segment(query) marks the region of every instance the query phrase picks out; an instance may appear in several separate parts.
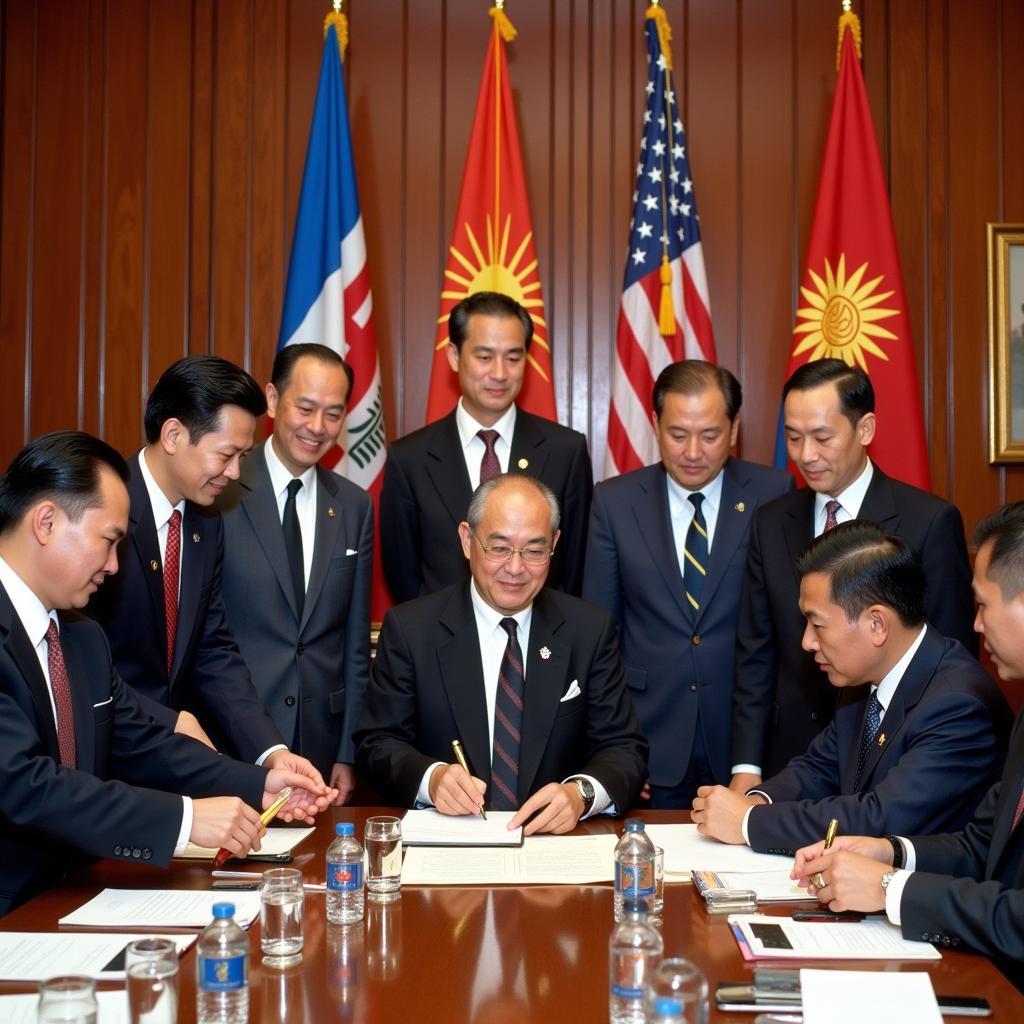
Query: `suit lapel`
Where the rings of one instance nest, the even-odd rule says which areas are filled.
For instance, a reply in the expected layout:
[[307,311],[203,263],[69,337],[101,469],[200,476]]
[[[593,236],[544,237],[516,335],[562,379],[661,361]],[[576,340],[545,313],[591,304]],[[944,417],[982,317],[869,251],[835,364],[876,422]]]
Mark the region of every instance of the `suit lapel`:
[[95,765],[95,737],[92,716],[91,689],[88,684],[88,676],[80,657],[78,647],[72,642],[73,627],[68,628],[62,618],[61,623],[61,646],[68,675],[72,697],[75,726],[76,758],[78,769],[91,772]]
[[550,452],[548,447],[546,434],[540,427],[537,418],[517,407],[508,468],[510,472],[528,472],[531,476],[542,478]]
[[451,517],[453,524],[457,524],[464,519],[473,490],[469,476],[453,412],[438,423],[438,429],[427,450],[426,469],[439,498]]
[[48,753],[59,763],[60,755],[53,709],[48,688],[35,651],[4,588],[0,585],[0,627],[6,634],[4,645],[7,652],[18,668],[29,690]]
[[[166,636],[166,621],[164,605],[162,561],[153,512],[142,474],[133,460],[131,477],[129,482],[131,531],[131,543],[140,567],[140,573],[150,597],[151,611],[154,620],[156,635]],[[184,528],[183,527],[182,546],[184,552]],[[138,459],[145,457],[140,453]]]
[[895,502],[890,479],[877,467],[873,465],[872,477],[859,511],[858,518],[875,522],[891,533],[899,531],[900,515]]
[[[521,803],[533,792],[535,780],[542,756],[548,744],[560,700],[571,681],[567,679],[568,654],[565,643],[560,643],[557,634],[565,621],[542,589],[534,602],[528,647],[523,653],[526,670],[523,721],[523,734],[520,748],[519,795]],[[548,651],[548,657],[541,657],[541,649]],[[588,685],[586,680],[580,680],[581,687]],[[586,700],[586,695],[574,699]]]
[[1002,860],[1013,844],[1014,833],[1018,844],[1024,841],[1024,823],[1020,824],[1016,830],[1012,830],[1013,820],[1021,793],[1021,780],[1024,776],[1024,744],[1011,745],[1012,762],[1008,762],[1003,779],[1010,782],[1004,793],[1001,788],[999,805],[994,822],[986,869],[986,878],[999,878],[997,870]]
[[456,724],[459,738],[467,755],[472,773],[490,786],[491,774],[490,769],[491,751],[479,637],[468,589],[469,581],[455,590],[439,621],[444,634],[438,645],[438,657],[441,677]]
[[799,588],[799,577],[796,572],[795,561],[814,538],[814,505],[815,493],[807,486],[796,492],[783,525],[784,540],[788,551],[791,568]]
[[738,548],[749,521],[749,513],[744,506],[742,511],[737,507],[742,504],[740,499],[747,480],[746,475],[742,478],[734,460],[730,459],[725,468],[713,543],[710,550],[708,568],[701,595],[701,608],[696,617],[698,622],[710,604],[727,568]]
[[338,482],[333,473],[318,467],[316,473],[317,485],[317,503],[314,548],[314,553],[301,622],[304,626],[315,607],[324,583],[338,539],[343,534],[344,512],[338,501]]
[[685,597],[685,586],[679,570],[678,557],[671,523],[666,475],[660,463],[642,472],[636,481],[640,491],[632,505],[639,536],[643,541],[669,592],[675,601],[685,621],[691,621],[691,608]]
[[197,598],[202,589],[205,562],[212,554],[214,528],[203,517],[193,503],[186,501],[182,523],[180,580],[177,624],[175,638],[175,649],[170,683],[172,683],[180,670],[183,658],[196,625],[198,610]]

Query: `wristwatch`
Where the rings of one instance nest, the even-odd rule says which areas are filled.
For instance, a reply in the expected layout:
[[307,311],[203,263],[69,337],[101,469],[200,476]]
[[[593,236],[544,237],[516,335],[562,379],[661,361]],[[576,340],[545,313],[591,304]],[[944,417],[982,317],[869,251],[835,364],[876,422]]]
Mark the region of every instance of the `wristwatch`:
[[595,798],[595,791],[593,785],[588,779],[576,776],[568,780],[576,785],[581,798],[584,804],[583,817],[589,813],[593,806]]
[[883,891],[886,891],[892,880],[896,872],[893,869],[884,873],[880,878],[880,884]]

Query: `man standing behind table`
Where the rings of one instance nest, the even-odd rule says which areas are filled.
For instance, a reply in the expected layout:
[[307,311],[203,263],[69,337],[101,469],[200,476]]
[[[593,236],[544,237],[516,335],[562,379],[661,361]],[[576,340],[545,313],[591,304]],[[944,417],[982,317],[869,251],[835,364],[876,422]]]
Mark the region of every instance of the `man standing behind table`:
[[[526,832],[569,832],[584,815],[627,810],[646,778],[646,745],[629,698],[610,615],[588,603],[544,586],[551,554],[558,540],[558,504],[548,487],[528,476],[515,474],[496,477],[477,488],[459,532],[472,579],[392,609],[386,615],[356,741],[358,769],[386,800],[408,807],[431,805],[448,815],[476,814],[487,803],[492,809],[516,811],[511,828],[527,822]],[[452,740],[462,742],[472,775],[453,762]]]
[[650,746],[649,793],[653,808],[689,808],[699,786],[730,781],[731,702],[737,618],[750,523],[758,506],[793,489],[789,473],[729,457],[738,437],[742,396],[740,384],[729,370],[697,359],[672,363],[661,372],[653,388],[653,421],[662,461],[596,485],[589,529],[583,597],[609,610],[620,633],[622,656],[633,701]]
[[800,607],[805,618],[804,649],[811,652],[838,693],[836,717],[812,742],[807,752],[745,796],[721,786],[701,788],[691,814],[701,833],[732,844],[746,842],[757,851],[789,852],[822,836],[824,823],[837,818],[845,832],[932,832],[964,825],[1002,767],[1011,715],[1001,692],[979,663],[955,641],[942,638],[924,619],[924,574],[920,556],[903,541],[870,522],[854,520],[823,534],[799,557]]
[[80,608],[117,567],[117,546],[128,526],[127,466],[121,456],[106,444],[84,433],[65,431],[39,437],[24,448],[0,479],[0,774],[5,782],[0,787],[0,916],[66,876],[87,856],[166,865],[190,840],[207,847],[223,847],[240,856],[260,845],[259,813],[286,784],[295,790],[282,817],[309,820],[335,796],[304,775],[246,765],[226,758],[154,722],[114,669],[104,634],[94,621],[64,609]]
[[563,534],[550,566],[550,584],[577,595],[582,582],[587,520],[593,486],[591,465],[585,437],[580,433],[517,408],[515,401],[522,386],[533,333],[533,324],[526,310],[507,295],[480,291],[459,302],[450,312],[448,357],[452,371],[458,375],[461,397],[451,414],[389,445],[382,492],[380,522],[384,573],[396,604],[466,579],[467,569],[458,540],[458,528],[475,486],[508,471],[523,472],[544,482],[555,494],[562,512]]
[[316,343],[285,346],[277,353],[266,395],[274,432],[244,461],[238,481],[231,482],[217,503],[225,523],[223,590],[228,619],[260,697],[294,751],[307,757],[338,791],[338,803],[346,803],[354,786],[352,735],[362,706],[369,670],[369,630],[373,540],[373,506],[367,491],[318,465],[339,439],[352,386],[352,369],[332,350]]
[[[988,792],[963,831],[944,835],[876,838],[840,835],[828,852],[820,842],[798,851],[792,875],[833,910],[883,911],[907,938],[967,949],[989,956],[1020,990],[1024,991],[1024,792],[1024,710],[1015,722],[1001,779]],[[1024,501],[999,508],[978,526],[973,538],[976,549],[973,583],[977,607],[975,625],[1002,681],[1024,681]]]
[[228,625],[222,600],[223,522],[209,507],[233,479],[238,479],[241,460],[252,446],[256,419],[267,410],[263,392],[252,377],[236,365],[215,356],[190,356],[173,363],[161,376],[148,399],[145,414],[146,445],[129,463],[129,527],[120,549],[121,571],[91,602],[87,611],[104,626],[119,675],[139,693],[143,706],[160,723],[214,746],[208,734],[242,760],[307,772],[322,785],[322,778],[306,759],[292,754],[258,696]]
[[973,606],[970,591],[970,573],[961,515],[955,507],[932,494],[888,477],[868,458],[867,451],[876,431],[874,391],[867,373],[836,358],[809,362],[796,369],[784,386],[784,431],[788,454],[808,486],[765,505],[758,512],[752,525],[737,635],[737,663],[733,697],[733,788],[742,793],[783,769],[792,758],[802,754],[833,716],[835,698],[811,655],[800,648],[805,623],[801,615],[795,561],[811,540],[838,524],[857,518],[872,521],[905,540],[921,557],[926,575],[925,618],[944,636],[958,640],[974,655],[978,645],[971,629]]

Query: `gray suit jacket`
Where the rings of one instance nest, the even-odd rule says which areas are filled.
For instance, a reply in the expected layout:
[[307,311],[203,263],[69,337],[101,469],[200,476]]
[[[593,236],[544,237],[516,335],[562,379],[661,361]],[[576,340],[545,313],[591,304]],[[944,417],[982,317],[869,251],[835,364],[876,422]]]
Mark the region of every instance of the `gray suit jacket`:
[[312,568],[301,618],[297,612],[278,509],[262,446],[254,450],[243,465],[241,478],[224,492],[219,503],[225,527],[223,594],[229,622],[265,707],[295,751],[307,757],[327,776],[334,762],[353,762],[352,733],[359,716],[368,677],[370,596],[373,543],[373,505],[366,491],[338,475],[318,467],[316,527]]

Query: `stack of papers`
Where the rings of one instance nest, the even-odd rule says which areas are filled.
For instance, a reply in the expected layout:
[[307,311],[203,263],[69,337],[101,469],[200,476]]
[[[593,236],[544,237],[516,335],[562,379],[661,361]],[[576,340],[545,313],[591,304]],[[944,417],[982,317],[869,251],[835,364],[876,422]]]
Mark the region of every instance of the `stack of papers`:
[[665,849],[665,875],[678,874],[689,876],[693,870],[720,872],[747,872],[784,871],[787,876],[792,868],[794,858],[755,852],[745,845],[729,845],[699,834],[696,825],[688,824],[671,825],[648,824],[645,831],[654,844]]
[[[123,980],[125,976],[123,954],[126,946],[139,938],[138,934],[105,932],[101,933],[24,933],[0,932],[0,981],[41,981],[57,973],[85,975],[101,980]],[[175,942],[180,956],[195,940],[196,936],[187,934],[155,935]]]
[[[7,1024],[36,1024],[39,999],[38,993],[7,995],[0,996],[0,1015]],[[128,1024],[129,1018],[127,997],[125,991],[97,991],[98,1019],[105,1024]]]
[[402,840],[404,846],[469,846],[520,847],[523,841],[522,827],[510,831],[507,826],[517,812],[509,811],[488,811],[486,820],[480,815],[470,815],[456,816],[443,814],[433,808],[408,811],[402,820]]
[[[289,853],[305,839],[314,832],[314,827],[294,828],[270,827],[260,839],[261,847],[257,854],[264,855],[281,855]],[[178,856],[184,859],[213,859],[219,850],[212,848],[205,848],[189,842],[185,850]]]
[[800,887],[790,878],[788,869],[753,872],[729,872],[693,871],[692,879],[702,895],[713,889],[743,889],[755,891],[758,902],[813,900],[817,898],[806,890]]
[[922,972],[894,973],[887,972],[822,970],[802,969],[800,975],[804,1024],[860,1024],[867,1019],[874,1024],[941,1024],[942,1019],[930,976]]
[[138,929],[171,928],[200,929],[212,921],[212,906],[219,902],[230,902],[236,906],[235,921],[245,929],[260,915],[260,897],[258,892],[248,891],[223,892],[207,890],[130,890],[108,888],[58,922],[65,926]]

